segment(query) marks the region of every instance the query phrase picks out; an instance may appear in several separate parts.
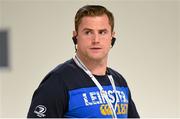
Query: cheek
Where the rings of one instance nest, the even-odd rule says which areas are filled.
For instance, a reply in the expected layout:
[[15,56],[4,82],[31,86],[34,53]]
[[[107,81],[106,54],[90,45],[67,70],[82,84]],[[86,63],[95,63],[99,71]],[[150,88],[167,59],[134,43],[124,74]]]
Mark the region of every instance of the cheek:
[[107,50],[110,50],[112,47],[111,43],[113,42],[110,40],[109,40],[106,45]]
[[112,40],[106,40],[105,44],[106,44],[107,47],[111,47],[111,44]]
[[91,40],[86,38],[82,38],[78,40],[78,45],[81,47],[85,47],[91,44]]
[[88,43],[86,41],[82,40],[80,41],[79,39],[77,47],[79,48],[77,49],[83,50],[87,48],[88,47]]

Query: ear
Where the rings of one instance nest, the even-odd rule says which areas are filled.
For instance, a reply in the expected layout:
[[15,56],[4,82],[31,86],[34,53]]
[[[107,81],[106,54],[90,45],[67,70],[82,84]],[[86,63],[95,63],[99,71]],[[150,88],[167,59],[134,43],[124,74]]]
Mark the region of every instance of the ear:
[[73,31],[73,35],[72,39],[74,43],[74,45],[77,45],[77,37],[76,39],[77,35],[77,32],[75,31]]
[[115,37],[115,32],[113,30],[112,35],[112,37]]
[[114,46],[116,39],[114,36],[115,36],[115,32],[112,32],[112,39],[111,44],[111,48]]
[[76,37],[77,36],[77,32],[75,31],[73,31],[73,37]]
[[75,47],[75,53],[77,50],[77,38],[76,40],[77,32],[75,31],[73,31],[73,35],[72,39]]

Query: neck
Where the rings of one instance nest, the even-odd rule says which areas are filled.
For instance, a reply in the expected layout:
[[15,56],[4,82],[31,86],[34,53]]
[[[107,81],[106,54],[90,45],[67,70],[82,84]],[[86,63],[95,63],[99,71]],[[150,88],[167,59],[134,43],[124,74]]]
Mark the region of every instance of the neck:
[[82,56],[77,53],[76,55],[78,56],[78,57],[82,62],[88,69],[88,71],[89,69],[91,73],[95,75],[105,75],[106,74],[107,62],[107,58],[102,60],[95,60],[87,58]]

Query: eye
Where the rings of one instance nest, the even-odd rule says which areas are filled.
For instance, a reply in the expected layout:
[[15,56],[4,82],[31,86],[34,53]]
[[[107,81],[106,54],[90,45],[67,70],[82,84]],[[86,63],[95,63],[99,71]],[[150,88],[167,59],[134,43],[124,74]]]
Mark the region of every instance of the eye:
[[85,34],[88,35],[92,34],[92,32],[90,31],[85,31]]
[[107,31],[103,30],[98,32],[100,33],[99,34],[103,35],[107,33]]

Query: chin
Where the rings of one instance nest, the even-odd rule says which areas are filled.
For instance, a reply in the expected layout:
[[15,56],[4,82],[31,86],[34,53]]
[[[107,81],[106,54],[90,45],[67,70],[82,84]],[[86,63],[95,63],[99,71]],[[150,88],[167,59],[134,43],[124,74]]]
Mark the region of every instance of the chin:
[[106,57],[105,56],[101,56],[96,55],[88,57],[92,60],[99,61],[106,59]]

